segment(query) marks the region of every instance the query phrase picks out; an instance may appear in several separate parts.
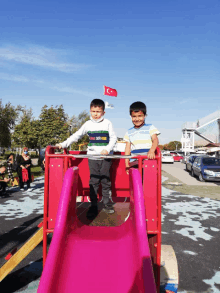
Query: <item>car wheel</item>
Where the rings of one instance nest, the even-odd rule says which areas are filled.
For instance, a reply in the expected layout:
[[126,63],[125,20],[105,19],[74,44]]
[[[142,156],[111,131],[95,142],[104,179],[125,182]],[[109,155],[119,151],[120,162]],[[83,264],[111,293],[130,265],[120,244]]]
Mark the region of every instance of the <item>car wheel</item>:
[[191,172],[191,176],[194,177],[195,177],[195,174],[192,168]]
[[199,179],[202,183],[203,182],[205,181],[201,173],[199,175]]

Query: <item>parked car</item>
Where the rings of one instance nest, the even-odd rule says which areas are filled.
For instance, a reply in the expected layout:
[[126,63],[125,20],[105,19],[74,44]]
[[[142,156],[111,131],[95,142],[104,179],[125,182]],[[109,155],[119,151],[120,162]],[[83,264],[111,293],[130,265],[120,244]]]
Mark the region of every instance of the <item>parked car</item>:
[[220,159],[212,157],[206,156],[200,156],[196,158],[192,166],[191,176],[198,176],[200,181],[220,181]]
[[191,172],[192,170],[192,166],[195,160],[198,156],[201,156],[199,155],[194,155],[196,154],[189,156],[187,160],[186,158],[186,164],[185,162],[186,166],[185,167],[186,171],[187,171]]
[[183,162],[181,161],[185,158],[177,152],[171,151],[170,153],[173,157],[175,162]]
[[174,159],[172,155],[168,153],[162,153],[162,163],[174,163]]

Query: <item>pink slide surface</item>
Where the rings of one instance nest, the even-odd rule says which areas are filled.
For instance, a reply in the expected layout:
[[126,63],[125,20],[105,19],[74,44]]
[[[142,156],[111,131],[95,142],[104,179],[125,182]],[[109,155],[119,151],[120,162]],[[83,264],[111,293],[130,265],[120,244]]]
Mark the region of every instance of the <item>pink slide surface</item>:
[[74,167],[67,170],[64,179],[57,215],[54,233],[37,293],[68,293],[76,292],[85,293],[89,292],[104,293],[134,293],[147,292],[152,293],[156,292],[155,280],[154,279],[146,230],[145,210],[142,185],[139,171],[132,168],[130,174],[131,190],[130,215],[126,222],[120,226],[113,227],[99,226],[90,226],[82,224],[78,219],[76,215],[76,199],[78,172],[78,168]]

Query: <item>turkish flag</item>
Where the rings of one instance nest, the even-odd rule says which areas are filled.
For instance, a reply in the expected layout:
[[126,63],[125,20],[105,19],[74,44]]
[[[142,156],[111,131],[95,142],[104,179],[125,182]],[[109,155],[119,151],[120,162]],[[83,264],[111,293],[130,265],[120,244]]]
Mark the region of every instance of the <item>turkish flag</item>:
[[104,95],[112,96],[117,97],[117,90],[115,89],[109,88],[111,87],[104,86]]

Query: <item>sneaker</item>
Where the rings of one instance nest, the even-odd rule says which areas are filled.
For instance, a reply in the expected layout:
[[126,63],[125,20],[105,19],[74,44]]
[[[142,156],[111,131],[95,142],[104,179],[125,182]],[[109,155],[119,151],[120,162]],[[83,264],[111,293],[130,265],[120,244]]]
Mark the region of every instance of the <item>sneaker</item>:
[[32,192],[33,190],[33,188],[29,187],[31,188],[27,188],[28,193],[29,192]]
[[111,205],[105,205],[103,209],[103,211],[107,213],[107,214],[111,214],[115,213],[114,207]]
[[20,188],[20,191],[24,191],[25,189],[24,188]]
[[95,218],[98,214],[98,207],[96,206],[90,206],[89,210],[88,211],[86,216],[88,217],[86,218],[91,220]]

